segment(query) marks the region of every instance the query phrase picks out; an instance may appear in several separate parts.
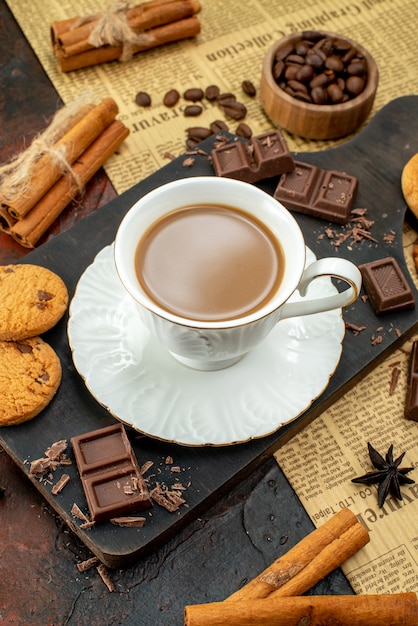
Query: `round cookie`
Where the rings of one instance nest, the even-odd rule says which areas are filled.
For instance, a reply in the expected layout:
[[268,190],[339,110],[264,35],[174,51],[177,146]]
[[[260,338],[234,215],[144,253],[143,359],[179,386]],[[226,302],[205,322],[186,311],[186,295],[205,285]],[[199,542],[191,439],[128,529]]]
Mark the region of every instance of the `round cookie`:
[[40,413],[49,403],[55,394],[61,382],[62,372],[59,358],[51,346],[38,337],[33,337],[20,341],[0,341],[0,426],[16,425],[31,419]]
[[15,341],[42,334],[54,326],[65,313],[68,303],[68,292],[66,286],[60,277],[49,269],[40,266],[27,264],[17,264],[13,265],[0,266],[0,341]]
[[418,152],[406,163],[403,169],[401,177],[401,184],[403,195],[408,206],[417,218],[418,216]]

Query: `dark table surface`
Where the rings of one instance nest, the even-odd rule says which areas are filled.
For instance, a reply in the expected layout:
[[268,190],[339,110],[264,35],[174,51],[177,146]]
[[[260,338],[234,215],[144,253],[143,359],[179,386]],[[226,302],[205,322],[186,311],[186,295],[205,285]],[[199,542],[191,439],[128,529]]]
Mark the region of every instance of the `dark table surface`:
[[[109,571],[116,591],[110,593],[94,568],[82,574],[77,569],[77,563],[91,556],[85,545],[73,534],[6,453],[0,449],[0,487],[5,490],[0,502],[0,620],[3,624],[75,625],[130,624],[180,626],[183,622],[183,609],[186,604],[221,600],[256,575],[314,528],[312,523],[274,459],[269,458],[231,491],[156,550],[126,568]],[[45,120],[52,116],[61,101],[10,13],[4,0],[0,0],[0,36],[2,52],[0,62],[0,161],[5,162],[30,139],[45,126]],[[41,245],[114,198],[116,194],[104,172],[100,171],[90,183],[83,198],[69,206],[43,239]],[[310,593],[345,594],[353,592],[339,569],[318,584]],[[28,251],[14,243],[8,236],[0,233],[0,264],[22,260]]]

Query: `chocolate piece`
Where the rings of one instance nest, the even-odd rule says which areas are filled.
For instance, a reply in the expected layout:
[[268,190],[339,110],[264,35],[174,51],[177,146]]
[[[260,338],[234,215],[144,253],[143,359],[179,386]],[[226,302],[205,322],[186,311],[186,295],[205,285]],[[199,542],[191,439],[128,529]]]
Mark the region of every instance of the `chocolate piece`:
[[418,341],[414,341],[412,345],[409,362],[407,381],[407,389],[404,412],[405,417],[410,420],[418,421]]
[[331,170],[325,170],[311,164],[296,161],[294,170],[281,176],[273,196],[282,203],[286,208],[318,218],[342,224],[346,224],[349,220],[351,211],[358,185],[358,181],[356,177],[343,172]]
[[73,437],[71,441],[92,520],[100,522],[122,515],[144,510],[150,507],[152,503],[122,423],[110,426]]
[[216,175],[240,180],[251,183],[292,171],[295,165],[282,135],[277,129],[255,136],[247,142],[241,142],[227,143],[214,149],[211,154],[212,162]]
[[413,294],[405,276],[396,260],[392,257],[377,260],[359,266],[363,279],[363,284],[376,315],[415,308],[415,302]]

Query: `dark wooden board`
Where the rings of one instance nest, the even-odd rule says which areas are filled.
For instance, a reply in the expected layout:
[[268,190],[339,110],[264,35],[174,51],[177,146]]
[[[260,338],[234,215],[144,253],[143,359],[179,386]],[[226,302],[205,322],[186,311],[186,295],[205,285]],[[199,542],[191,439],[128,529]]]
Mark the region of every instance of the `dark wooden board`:
[[[368,329],[356,336],[349,332],[345,336],[341,361],[326,390],[303,415],[270,436],[235,446],[191,448],[140,437],[129,428],[128,433],[139,461],[152,460],[159,480],[171,484],[173,476],[163,461],[169,454],[183,470],[175,479],[190,485],[187,491],[187,506],[174,515],[156,506],[143,529],[122,529],[106,523],[84,532],[70,513],[74,501],[86,511],[85,500],[75,465],[67,469],[72,480],[58,497],[51,495],[51,485],[33,481],[57,512],[91,550],[107,565],[117,567],[126,565],[168,539],[250,472],[275,450],[318,415],[399,342],[397,331],[404,337],[414,329],[417,318],[416,310],[378,319],[367,304],[361,300],[344,312],[344,320],[359,325],[366,325]],[[359,263],[390,255],[395,257],[407,274],[402,247],[402,227],[406,209],[400,186],[402,168],[409,158],[418,151],[418,95],[398,98],[386,106],[359,135],[332,150],[294,155],[298,159],[329,169],[341,169],[358,176],[360,183],[356,206],[368,208],[368,218],[376,220],[371,232],[379,244],[364,241],[350,248],[346,244],[335,252],[328,239],[319,237],[327,224],[295,213],[309,246],[319,258],[336,254]],[[24,425],[0,429],[0,442],[27,476],[30,461],[41,456],[52,442],[113,423],[114,419],[90,396],[73,365],[66,335],[66,317],[44,337],[58,351],[63,367],[63,382],[54,400],[41,415]],[[214,174],[206,156],[196,155],[194,167],[186,168],[181,157],[138,184],[92,215],[85,218],[26,257],[23,261],[47,266],[62,276],[72,296],[79,277],[101,249],[112,241],[122,217],[137,199],[160,184],[182,177]],[[371,337],[379,326],[383,326],[382,343],[372,346]],[[259,185],[269,192],[274,192],[277,180],[268,180]],[[395,233],[394,243],[383,242],[383,236],[391,231]],[[213,144],[212,138],[201,144],[208,152]]]

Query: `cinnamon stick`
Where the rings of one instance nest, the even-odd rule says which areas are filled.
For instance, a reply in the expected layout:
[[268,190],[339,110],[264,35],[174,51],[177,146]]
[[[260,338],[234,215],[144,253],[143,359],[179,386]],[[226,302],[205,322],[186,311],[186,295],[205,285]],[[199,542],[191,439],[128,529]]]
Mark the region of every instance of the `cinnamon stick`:
[[[28,214],[22,219],[17,221],[10,229],[11,235],[17,242],[26,247],[34,247],[38,240],[46,231],[56,218],[76,195],[78,190],[77,183],[63,175]],[[72,167],[81,182],[84,186],[115,151],[128,135],[130,130],[121,122],[116,119],[87,149]]]
[[223,602],[185,606],[185,626],[323,626],[327,624],[342,626],[416,626],[418,622],[418,602],[416,594],[412,592],[380,595],[277,597],[261,600],[244,600],[236,602]]
[[[79,40],[88,38],[90,34],[101,15],[102,14],[98,13],[83,17],[79,16],[56,21],[51,24],[51,36],[52,46],[68,44],[74,43]],[[128,10],[126,14],[129,23],[133,13],[141,12],[145,13],[149,9],[162,6],[177,0],[150,0]],[[70,31],[79,31],[71,39],[70,35]],[[60,37],[66,33],[63,43]],[[84,27],[83,31],[78,30]]]
[[[132,46],[132,53],[134,54],[158,47],[162,45],[194,37],[200,33],[200,23],[196,15],[188,18],[183,19],[158,27],[146,31],[147,39],[146,43]],[[55,48],[55,54],[61,71],[67,72],[121,59],[123,52],[123,46],[103,46],[66,58],[63,52],[60,48]]]
[[[67,163],[71,165],[111,123],[115,118],[118,112],[118,106],[112,98],[107,97],[90,111],[80,120],[60,139],[54,144],[54,150],[61,150]],[[3,200],[3,206],[7,205],[8,214],[18,220],[22,218],[38,203],[51,187],[59,180],[63,173],[62,163],[48,151],[37,162],[33,171],[28,194],[19,194],[13,198]]]
[[16,221],[16,219],[12,218],[4,207],[0,206],[0,231],[7,232],[5,233],[10,233],[11,228],[14,224]]
[[[150,29],[193,16],[195,13],[199,12],[201,8],[198,0],[167,0],[163,3],[158,3],[150,2],[139,6],[129,10],[126,14],[128,24],[131,29],[139,34]],[[95,47],[90,41],[90,37],[98,20],[94,20],[63,33],[58,38],[59,46],[65,57],[73,56],[94,48]]]
[[361,548],[370,541],[369,533],[350,509],[344,508],[322,525],[310,533],[284,555],[280,557],[258,576],[242,588],[227,598],[224,602],[246,600],[261,599],[271,595],[280,597],[302,595]]

